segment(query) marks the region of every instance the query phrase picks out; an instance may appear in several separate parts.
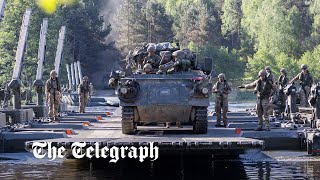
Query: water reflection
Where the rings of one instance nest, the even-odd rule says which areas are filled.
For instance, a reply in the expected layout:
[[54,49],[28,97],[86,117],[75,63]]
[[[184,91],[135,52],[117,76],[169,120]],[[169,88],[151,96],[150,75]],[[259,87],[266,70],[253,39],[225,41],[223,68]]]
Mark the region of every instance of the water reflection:
[[271,159],[259,159],[255,160],[232,157],[216,157],[209,155],[190,155],[186,156],[174,155],[163,155],[157,161],[140,163],[135,160],[126,159],[115,164],[111,164],[104,160],[95,161],[85,160],[66,160],[62,162],[45,164],[41,163],[30,163],[15,161],[0,161],[0,179],[90,179],[160,179],[164,180],[171,179],[191,180],[200,179],[264,179],[318,179],[320,176],[320,161],[279,161]]

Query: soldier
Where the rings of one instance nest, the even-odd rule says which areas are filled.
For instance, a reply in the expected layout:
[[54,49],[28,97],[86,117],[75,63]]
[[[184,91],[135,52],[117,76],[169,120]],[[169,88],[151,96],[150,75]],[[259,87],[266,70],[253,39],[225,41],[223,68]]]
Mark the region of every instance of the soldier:
[[308,99],[310,92],[311,87],[313,83],[313,78],[308,69],[307,65],[303,64],[302,66],[301,64],[301,73],[300,73],[290,81],[290,83],[294,83],[295,81],[300,80],[301,90],[299,95],[300,99],[300,106],[305,107],[307,107],[308,106],[307,101],[308,103]]
[[143,61],[144,66],[146,64],[151,64],[153,69],[158,69],[159,67],[159,66],[161,59],[158,55],[155,54],[156,50],[154,45],[151,45],[147,48],[148,56],[144,58],[144,63]]
[[270,131],[269,111],[268,113],[269,106],[269,100],[273,92],[273,86],[271,82],[267,79],[267,75],[266,71],[262,70],[259,73],[259,79],[250,84],[240,86],[237,88],[255,89],[255,92],[257,96],[256,109],[257,109],[258,121],[258,127],[255,131],[262,131],[263,119],[263,117],[266,123],[266,131]]
[[94,87],[92,83],[90,83],[89,86],[89,96],[91,97],[93,95],[94,91]]
[[265,70],[267,74],[267,79],[271,82],[273,83],[271,84],[275,83],[275,79],[273,73],[272,74],[271,69],[268,65],[266,68],[265,66]]
[[61,89],[59,81],[57,77],[57,72],[54,70],[53,69],[50,73],[50,80],[49,78],[46,82],[46,95],[49,106],[49,117],[54,120],[58,117],[58,113],[60,100],[60,95]]
[[284,89],[287,85],[289,81],[288,76],[287,78],[287,73],[286,69],[282,68],[280,71],[281,74],[279,78],[278,79],[278,83],[279,97],[280,107],[281,113],[283,113],[285,109],[285,105],[287,98],[284,92]]
[[266,65],[265,70],[267,74],[267,76],[266,76],[268,80],[272,83],[273,87],[273,94],[272,94],[269,102],[270,104],[268,110],[269,108],[269,115],[272,114],[274,114],[274,108],[276,108],[278,103],[278,97],[276,92],[277,92],[276,84],[274,74],[272,72],[270,67]]
[[[216,93],[215,109],[217,118],[216,127],[227,127],[228,123],[227,119],[228,105],[228,95],[230,94],[231,90],[231,89],[228,83],[225,78],[225,75],[221,73],[221,74],[218,75],[218,80],[216,84],[214,85],[213,89],[213,93]],[[220,125],[221,121],[221,108],[223,112],[223,121],[224,125]]]
[[79,103],[79,113],[85,113],[85,108],[88,102],[89,98],[89,93],[90,89],[89,85],[88,78],[87,76],[84,76],[82,81],[79,85],[78,88],[78,92],[80,96]]
[[8,107],[8,104],[11,97],[11,91],[9,85],[10,81],[7,81],[4,86],[4,95],[3,108],[4,108]]

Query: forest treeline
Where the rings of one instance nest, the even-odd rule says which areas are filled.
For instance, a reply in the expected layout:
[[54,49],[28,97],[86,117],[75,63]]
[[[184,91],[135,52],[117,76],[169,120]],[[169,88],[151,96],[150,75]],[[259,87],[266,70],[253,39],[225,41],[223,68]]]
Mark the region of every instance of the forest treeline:
[[[212,57],[216,71],[225,73],[228,79],[239,80],[257,79],[257,72],[269,65],[277,76],[281,68],[287,68],[290,78],[298,73],[300,64],[308,64],[311,72],[316,79],[320,79],[320,22],[320,0],[80,0],[72,6],[59,6],[55,13],[48,16],[41,11],[34,0],[8,0],[4,18],[0,25],[0,81],[2,82],[11,78],[14,59],[23,13],[27,7],[31,7],[33,12],[23,73],[23,79],[31,79],[35,76],[37,61],[37,54],[40,26],[43,18],[49,17],[49,30],[47,40],[46,63],[46,77],[53,65],[59,30],[62,25],[67,26],[67,35],[64,56],[64,64],[80,60],[83,65],[85,74],[90,74],[98,71],[101,66],[97,60],[99,52],[115,47],[124,54],[135,47],[150,42],[179,42],[183,48],[188,48],[197,53],[199,58],[206,57]],[[103,12],[110,1],[116,4],[117,11],[113,16],[112,26],[107,22]],[[107,44],[106,39],[111,31],[117,32],[115,43]],[[65,68],[63,64],[62,75],[65,80]],[[106,60],[103,65],[108,64],[108,57]]]
[[185,48],[189,48],[198,53],[202,57],[206,56],[212,58],[214,62],[216,70],[225,73],[229,79],[253,79],[257,77],[257,73],[266,66],[270,66],[275,74],[278,75],[281,68],[287,68],[290,78],[298,73],[300,65],[304,63],[309,65],[311,73],[314,75],[315,79],[320,79],[320,33],[320,0],[143,0],[139,1],[133,0],[124,0],[116,16],[117,28],[119,32],[119,41],[117,41],[118,47],[125,51],[145,42],[178,41]]
[[49,77],[49,72],[53,69],[59,34],[61,26],[67,26],[63,58],[60,70],[61,79],[65,84],[67,79],[65,64],[74,62],[80,60],[82,64],[82,70],[84,75],[89,75],[99,70],[102,62],[94,61],[99,58],[97,53],[111,47],[105,43],[105,39],[111,31],[110,25],[104,23],[104,19],[100,14],[101,7],[104,3],[104,0],[80,0],[71,6],[59,6],[55,13],[49,15],[44,13],[38,6],[36,0],[7,0],[7,3],[3,20],[0,24],[0,82],[11,80],[12,73],[15,60],[15,54],[18,42],[20,29],[23,16],[27,8],[32,8],[32,13],[31,24],[29,30],[27,45],[21,80],[26,83],[35,80],[37,65],[37,57],[39,42],[41,24],[44,18],[48,18],[49,24],[47,36],[47,40],[45,64],[44,79]]

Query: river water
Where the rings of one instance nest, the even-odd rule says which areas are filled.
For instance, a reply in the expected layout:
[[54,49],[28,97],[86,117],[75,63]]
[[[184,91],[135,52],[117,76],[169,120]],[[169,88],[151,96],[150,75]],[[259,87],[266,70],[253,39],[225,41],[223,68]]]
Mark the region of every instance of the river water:
[[169,179],[240,179],[320,179],[320,159],[316,157],[312,157],[306,156],[304,152],[276,151],[271,152],[263,152],[254,154],[250,153],[242,155],[239,157],[216,157],[195,155],[182,157],[178,155],[160,155],[159,159],[154,162],[147,162],[141,163],[134,160],[124,160],[115,164],[111,164],[105,161],[99,162],[92,162],[85,160],[57,160],[52,162],[46,159],[41,160],[35,159],[30,153],[22,153],[14,155],[1,155],[8,158],[15,157],[19,160],[0,160],[0,179],[94,179],[160,179],[164,180]]

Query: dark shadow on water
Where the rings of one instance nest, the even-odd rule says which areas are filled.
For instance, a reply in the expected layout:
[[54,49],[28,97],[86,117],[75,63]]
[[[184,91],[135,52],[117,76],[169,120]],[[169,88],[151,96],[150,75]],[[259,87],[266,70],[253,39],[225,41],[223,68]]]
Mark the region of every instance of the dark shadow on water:
[[190,155],[182,156],[178,154],[171,155],[167,154],[168,155],[163,156],[154,162],[148,161],[141,163],[136,160],[127,159],[117,163],[118,164],[110,164],[105,161],[100,160],[96,161],[91,161],[92,166],[91,167],[93,172],[104,172],[104,174],[98,173],[96,178],[100,178],[99,176],[104,176],[104,178],[113,176],[114,179],[132,179],[134,176],[134,179],[181,179],[189,180],[200,179],[248,179],[245,170],[241,161],[234,158],[229,162],[227,157],[214,157],[211,155]]
[[152,179],[167,180],[176,179],[185,180],[220,179],[224,180],[235,179],[239,180],[244,179],[259,179],[263,180],[274,179],[317,179],[319,176],[320,162],[280,162],[270,159],[252,159],[248,160],[235,157],[230,157],[214,156],[206,154],[200,155],[191,154],[182,156],[178,154],[160,154],[159,159],[153,162],[148,160],[142,163],[135,159],[128,159],[120,160],[116,163],[109,163],[109,159],[89,160],[66,160],[61,163],[53,164],[20,164],[0,163],[0,179],[90,179],[137,179],[141,180],[146,179]]

